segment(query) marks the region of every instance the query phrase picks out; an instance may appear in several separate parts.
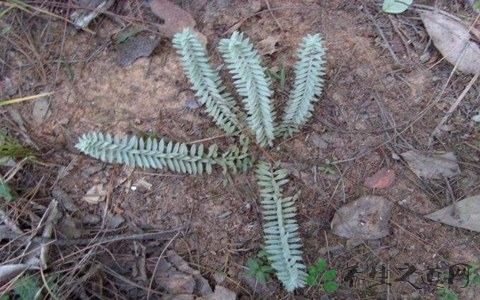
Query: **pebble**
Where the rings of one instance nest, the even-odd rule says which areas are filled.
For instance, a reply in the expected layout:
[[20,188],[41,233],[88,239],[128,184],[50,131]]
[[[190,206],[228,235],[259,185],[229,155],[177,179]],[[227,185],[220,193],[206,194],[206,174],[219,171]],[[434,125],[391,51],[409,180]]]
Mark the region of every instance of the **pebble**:
[[91,214],[87,214],[89,215],[85,215],[82,219],[83,224],[87,224],[92,225],[98,224],[101,220],[101,218],[99,216]]

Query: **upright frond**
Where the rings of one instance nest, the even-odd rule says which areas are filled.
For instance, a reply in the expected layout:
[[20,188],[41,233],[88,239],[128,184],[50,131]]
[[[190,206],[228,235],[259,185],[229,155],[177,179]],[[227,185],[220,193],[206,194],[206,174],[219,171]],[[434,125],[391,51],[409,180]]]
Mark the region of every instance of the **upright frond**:
[[323,45],[323,41],[319,34],[314,35],[308,35],[304,37],[299,47],[298,55],[299,59],[295,67],[295,81],[293,89],[291,93],[278,131],[276,135],[282,135],[286,137],[290,136],[299,131],[301,126],[305,124],[312,115],[313,107],[313,103],[317,101],[322,91],[324,80],[325,70],[324,61],[325,49]]
[[260,56],[251,43],[248,38],[244,38],[243,33],[234,32],[229,39],[222,39],[219,44],[219,49],[233,77],[237,92],[243,97],[243,101],[247,114],[247,123],[257,142],[261,146],[272,146],[274,138],[274,123],[275,114],[270,97],[272,93],[264,68],[261,65]]
[[287,291],[292,291],[297,288],[304,286],[307,275],[305,271],[305,267],[302,263],[301,239],[298,230],[299,227],[295,218],[296,214],[295,197],[283,197],[283,187],[288,181],[288,171],[280,168],[273,168],[267,163],[262,161],[258,163],[256,172],[258,185],[260,189],[264,220],[265,246],[266,251],[278,278],[283,284]]
[[230,94],[226,93],[221,85],[221,80],[218,72],[211,67],[204,47],[193,31],[187,28],[183,31],[175,35],[172,42],[178,53],[181,57],[184,71],[192,84],[200,103],[205,106],[208,114],[214,119],[215,123],[225,131],[229,136],[239,132],[239,122],[235,112],[236,103]]

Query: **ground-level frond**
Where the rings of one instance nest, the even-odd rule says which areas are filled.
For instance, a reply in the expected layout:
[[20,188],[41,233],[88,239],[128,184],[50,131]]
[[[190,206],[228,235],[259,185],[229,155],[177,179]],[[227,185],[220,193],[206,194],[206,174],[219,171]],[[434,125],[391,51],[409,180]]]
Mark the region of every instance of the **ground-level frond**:
[[234,32],[229,39],[222,39],[219,44],[219,49],[233,77],[235,86],[238,93],[243,97],[243,101],[247,115],[246,121],[258,144],[263,147],[273,145],[274,135],[274,124],[275,114],[273,106],[270,99],[272,92],[270,88],[270,83],[266,75],[265,70],[261,65],[260,56],[258,52],[254,49],[248,38],[244,38],[243,33]]
[[92,132],[94,133],[85,134],[81,137],[75,147],[86,154],[105,162],[112,163],[117,163],[148,168],[162,169],[166,168],[175,172],[193,174],[211,173],[214,165],[219,165],[223,167],[224,173],[228,169],[236,171],[237,162],[247,158],[246,152],[238,150],[234,147],[222,155],[218,154],[218,150],[215,144],[211,146],[205,152],[203,144],[195,145],[197,144],[187,145],[184,143],[176,143],[162,139],[148,138],[146,140],[135,136],[121,138],[107,134]]
[[299,60],[295,67],[295,82],[282,118],[282,120],[276,135],[288,137],[299,131],[301,126],[305,124],[312,115],[313,108],[313,104],[318,98],[322,91],[324,81],[325,69],[324,63],[325,49],[323,45],[323,41],[319,34],[314,35],[308,35],[304,37],[299,47],[298,54]]
[[205,106],[207,113],[214,119],[215,123],[225,131],[229,136],[239,132],[239,122],[235,113],[236,107],[236,102],[229,94],[224,91],[218,71],[214,70],[209,63],[205,48],[192,30],[187,28],[183,31],[175,35],[172,42],[178,53],[181,57],[183,69],[192,84],[200,103]]
[[267,163],[260,161],[257,166],[256,173],[261,195],[261,203],[264,217],[265,249],[278,278],[283,284],[287,291],[291,291],[304,286],[307,275],[305,271],[305,267],[302,262],[301,240],[298,230],[299,227],[295,218],[296,214],[295,197],[283,197],[283,187],[288,181],[288,171],[280,168],[274,168]]

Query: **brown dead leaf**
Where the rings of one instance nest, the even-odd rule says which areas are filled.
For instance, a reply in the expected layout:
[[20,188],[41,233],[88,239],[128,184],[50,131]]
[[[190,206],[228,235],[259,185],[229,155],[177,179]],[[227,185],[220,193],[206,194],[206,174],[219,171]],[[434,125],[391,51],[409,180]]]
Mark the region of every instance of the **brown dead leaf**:
[[378,172],[371,176],[366,178],[364,184],[366,187],[380,189],[385,189],[390,187],[393,186],[396,176],[393,170],[392,170],[385,168],[380,169]]
[[454,153],[450,152],[439,155],[435,155],[427,156],[421,154],[415,151],[408,151],[401,154],[402,157],[407,163],[410,168],[417,176],[426,178],[437,179],[447,178],[456,176],[460,174],[460,170]]
[[388,224],[391,215],[391,211],[393,204],[388,200],[382,197],[376,196],[364,196],[340,208],[335,214],[331,225],[333,234],[348,238],[365,240],[370,239],[378,239],[387,236],[389,232],[388,228]]
[[157,26],[167,37],[173,37],[177,33],[181,31],[186,28],[194,28],[196,24],[195,20],[193,18],[189,13],[178,6],[166,0],[153,0],[150,5],[151,9],[153,13],[164,21],[164,23]]
[[276,52],[277,50],[276,45],[279,41],[279,37],[277,35],[276,37],[272,36],[268,36],[268,37],[258,42],[257,45],[258,50],[261,55],[270,55]]
[[476,195],[462,200],[454,204],[439,210],[431,214],[425,216],[426,218],[456,227],[468,229],[473,231],[480,232],[480,195]]
[[101,184],[97,184],[90,188],[82,199],[90,204],[97,204],[104,201],[107,194],[107,192],[104,188],[103,184],[99,183]]
[[480,73],[480,45],[479,43],[480,33],[469,25],[461,21],[439,12],[430,12],[426,11],[420,13],[424,25],[435,46],[448,62],[456,66],[459,71],[469,74],[473,74]]
[[149,33],[145,32],[129,38],[124,42],[120,44],[115,47],[116,53],[116,63],[121,66],[128,66],[134,63],[138,58],[143,57],[149,57],[153,52],[160,42],[160,38],[154,35],[150,35]]

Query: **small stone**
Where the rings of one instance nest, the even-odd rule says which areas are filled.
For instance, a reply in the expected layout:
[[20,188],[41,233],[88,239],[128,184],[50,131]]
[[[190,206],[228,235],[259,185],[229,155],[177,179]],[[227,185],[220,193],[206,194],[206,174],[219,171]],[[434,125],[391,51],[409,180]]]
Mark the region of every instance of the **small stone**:
[[236,300],[236,294],[230,290],[222,286],[218,285],[215,288],[215,292],[212,294],[208,295],[203,298],[206,300]]
[[65,215],[60,221],[58,224],[58,232],[64,237],[70,239],[75,239],[80,238],[82,234],[81,230],[77,228],[76,224],[73,218],[68,215]]
[[157,277],[156,280],[160,288],[164,289],[167,293],[172,294],[192,294],[194,290],[195,286],[195,282],[192,276],[184,274],[178,272],[173,274],[169,274],[168,277],[160,276]]
[[87,224],[92,225],[98,224],[101,220],[101,218],[99,216],[91,214],[87,214],[89,215],[85,215],[82,219],[83,224]]
[[213,291],[209,284],[208,280],[203,277],[199,277],[195,279],[196,284],[196,288],[195,290],[196,294],[203,296],[208,295],[213,293]]
[[55,187],[52,191],[52,196],[61,203],[61,204],[66,210],[70,212],[74,212],[78,211],[78,208],[74,201],[66,192],[61,189],[57,187]]
[[214,275],[213,273],[213,277],[215,281],[215,282],[217,285],[222,283],[224,282],[226,278],[225,274],[219,273],[215,273]]
[[45,98],[40,98],[34,101],[34,103],[32,113],[32,118],[35,124],[38,125],[42,124],[51,114],[50,108],[49,110],[50,105],[49,101]]
[[430,52],[427,52],[423,53],[420,57],[420,59],[419,57],[421,63],[427,63],[431,58],[431,54]]
[[367,119],[360,118],[362,119],[358,119],[354,126],[354,128],[358,131],[366,131],[368,128],[368,124],[366,120]]
[[65,125],[64,126],[68,124],[69,123],[69,119],[67,118],[63,118],[59,120],[59,124],[61,125]]
[[310,138],[313,144],[317,147],[321,149],[325,149],[328,148],[329,144],[326,140],[322,138],[322,136],[315,134],[316,135],[312,135]]
[[392,159],[397,160],[397,161],[401,159],[401,157],[397,154],[393,152],[392,153],[391,155]]
[[197,110],[196,109],[200,108],[201,105],[194,99],[188,99],[185,104],[186,108],[193,110]]
[[109,221],[107,226],[110,228],[115,229],[113,228],[117,228],[126,220],[121,215],[115,214],[117,215],[113,215],[111,219]]
[[389,255],[390,257],[394,257],[399,254],[400,251],[396,248],[391,248],[389,251]]
[[0,80],[0,95],[12,96],[18,93],[18,88],[9,77],[3,77],[3,80]]

